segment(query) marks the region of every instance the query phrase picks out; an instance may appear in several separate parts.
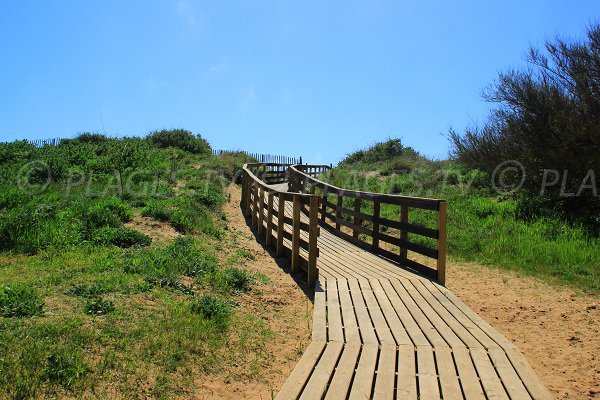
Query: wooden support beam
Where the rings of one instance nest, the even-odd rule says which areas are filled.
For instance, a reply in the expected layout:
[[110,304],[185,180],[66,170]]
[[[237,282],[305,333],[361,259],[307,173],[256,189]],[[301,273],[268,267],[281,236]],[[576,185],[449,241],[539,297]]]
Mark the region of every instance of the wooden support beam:
[[299,256],[300,240],[300,221],[301,199],[299,195],[293,195],[293,213],[292,236],[292,248],[291,269],[292,274],[298,271],[300,258]]
[[380,202],[378,201],[374,201],[373,204],[373,220],[372,243],[372,248],[373,250],[378,248],[379,246],[379,234],[380,228],[379,224],[380,212]]
[[277,234],[276,253],[276,257],[281,257],[283,254],[284,224],[285,208],[285,199],[284,195],[280,193],[278,196],[278,206],[277,229]]
[[[361,200],[359,197],[355,197],[354,212],[355,210],[358,214],[360,212],[361,208]],[[361,225],[361,221],[357,214],[353,218],[353,223],[354,227],[357,227]],[[353,235],[354,239],[359,237],[359,233],[357,229],[353,227]]]
[[[402,204],[400,211],[400,220],[402,224],[408,224],[408,213],[409,211],[407,206],[403,205]],[[408,240],[408,232],[403,230],[401,230],[400,234],[400,238],[405,244]],[[400,250],[400,257],[403,259],[407,259],[407,251],[406,247],[401,247]]]
[[264,187],[260,187],[258,214],[259,212],[258,219],[258,230],[257,230],[259,237],[262,233],[263,235],[264,227],[264,221],[265,191]]
[[339,221],[341,218],[341,209],[343,205],[343,196],[339,194],[339,191],[337,194],[337,201],[336,216],[336,220],[335,229],[339,231],[341,227]]
[[446,276],[446,262],[447,242],[446,244],[447,236],[446,230],[447,214],[447,203],[444,201],[440,201],[439,207],[438,218],[438,229],[439,233],[438,244],[437,273],[438,281],[441,285],[445,286]]
[[258,222],[258,213],[257,208],[258,210],[258,182],[257,182],[253,180],[252,183],[253,202],[252,217],[252,227],[256,227]]
[[318,257],[317,239],[319,230],[318,227],[318,218],[319,198],[315,196],[310,198],[309,223],[309,237],[308,260],[308,283],[309,287],[314,286],[317,278],[317,255]]
[[267,245],[272,245],[273,219],[273,199],[274,195],[273,192],[269,192],[268,195],[267,224],[267,228],[265,236],[265,241]]

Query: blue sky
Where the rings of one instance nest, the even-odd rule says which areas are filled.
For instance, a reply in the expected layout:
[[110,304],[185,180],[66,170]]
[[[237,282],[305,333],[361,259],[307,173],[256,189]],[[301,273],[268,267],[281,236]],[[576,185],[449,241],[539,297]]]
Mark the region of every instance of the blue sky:
[[521,66],[527,49],[559,34],[566,38],[581,38],[588,24],[600,19],[600,1],[458,1],[450,2],[400,1],[195,1],[191,0],[121,1],[3,1],[0,16],[0,140],[70,137],[85,131],[103,132],[110,136],[141,135],[161,128],[184,128],[205,136],[215,148],[242,149],[257,152],[304,156],[306,161],[334,163],[348,153],[388,137],[401,137],[404,143],[433,158],[446,158],[449,146],[444,135],[450,126],[460,130],[484,118],[488,109],[479,94],[504,69]]

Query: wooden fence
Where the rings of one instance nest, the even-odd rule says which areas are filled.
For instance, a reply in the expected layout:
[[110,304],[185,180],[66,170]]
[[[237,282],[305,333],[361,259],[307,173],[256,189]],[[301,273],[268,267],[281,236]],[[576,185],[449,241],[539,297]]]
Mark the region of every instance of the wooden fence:
[[220,156],[224,154],[233,153],[241,153],[256,159],[259,163],[282,164],[288,165],[297,164],[302,164],[302,157],[292,157],[280,155],[263,154],[259,153],[253,153],[245,151],[237,150],[217,150],[212,150],[212,154],[216,156]]
[[[446,215],[447,203],[443,200],[402,196],[356,191],[339,188],[317,179],[319,175],[327,172],[331,167],[324,165],[295,165],[290,167],[288,174],[290,190],[295,192],[317,194],[320,198],[319,216],[321,225],[338,236],[362,248],[393,261],[416,272],[437,280],[440,284],[445,285],[446,265]],[[410,222],[409,215],[412,209],[428,210],[435,213],[436,228],[423,226]],[[381,217],[381,205],[390,205],[398,208],[398,220]],[[415,236],[426,239],[420,242],[435,241],[435,246],[416,242],[410,239]],[[426,264],[432,264],[421,259],[424,257],[416,257],[408,251],[434,260],[435,267]],[[391,251],[395,245],[400,251]],[[346,233],[341,228],[346,227]],[[373,211],[368,213],[364,209]],[[398,232],[397,236],[391,232]],[[387,247],[381,244],[388,243]]]
[[[244,165],[243,170],[241,206],[245,215],[251,218],[252,227],[256,227],[258,236],[264,236],[265,242],[276,248],[276,257],[287,255],[291,261],[291,270],[294,274],[299,268],[307,272],[309,285],[313,286],[317,278],[317,259],[318,255],[317,240],[320,232],[318,222],[319,196],[301,193],[290,193],[276,188],[264,182],[262,178],[271,174],[279,176],[281,171],[287,169],[288,165],[271,163],[272,164],[253,163]],[[309,222],[301,221],[301,208],[306,208]],[[286,202],[292,206],[292,217],[285,215]],[[281,179],[272,179],[280,184]]]

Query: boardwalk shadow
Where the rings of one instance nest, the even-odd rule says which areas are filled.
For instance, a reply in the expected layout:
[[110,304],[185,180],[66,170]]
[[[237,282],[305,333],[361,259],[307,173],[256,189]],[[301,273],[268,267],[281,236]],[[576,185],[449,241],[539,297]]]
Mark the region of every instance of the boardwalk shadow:
[[274,260],[281,269],[286,273],[291,276],[298,286],[304,293],[311,302],[314,302],[314,289],[308,285],[306,273],[302,270],[294,274],[291,273],[291,265],[289,260],[284,256],[280,257],[276,257],[276,252],[274,247],[266,244],[265,241],[264,236],[259,236],[257,231],[258,230],[252,227],[251,218],[244,216],[246,224],[250,229],[256,241]]

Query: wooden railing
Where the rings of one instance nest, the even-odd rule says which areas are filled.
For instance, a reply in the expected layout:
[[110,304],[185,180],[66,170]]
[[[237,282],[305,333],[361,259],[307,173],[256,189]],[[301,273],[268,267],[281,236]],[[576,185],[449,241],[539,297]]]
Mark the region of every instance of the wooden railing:
[[[317,179],[319,175],[328,171],[330,167],[323,165],[295,165],[290,167],[288,174],[290,191],[315,194],[321,198],[319,210],[320,225],[342,238],[360,247],[397,263],[418,273],[437,280],[440,284],[445,285],[446,273],[446,215],[447,203],[443,200],[383,194],[342,189]],[[411,222],[409,217],[411,209],[427,210],[435,213],[434,220],[435,227],[429,227]],[[387,213],[389,217],[389,207],[396,208],[398,219],[384,218],[381,214],[383,204],[388,206]],[[411,240],[415,236],[419,239],[422,243]]]
[[[284,182],[289,164],[275,164],[251,163],[243,166],[241,207],[245,215],[250,218],[252,226],[256,228],[258,236],[264,236],[265,242],[275,248],[277,257],[287,255],[291,261],[291,272],[295,274],[300,268],[307,272],[309,285],[313,286],[317,278],[317,260],[318,254],[317,239],[320,232],[318,224],[319,196],[301,193],[291,193],[277,189],[271,185]],[[301,209],[307,210],[308,222],[303,221],[301,215]],[[285,214],[286,204],[291,205],[292,218]]]

